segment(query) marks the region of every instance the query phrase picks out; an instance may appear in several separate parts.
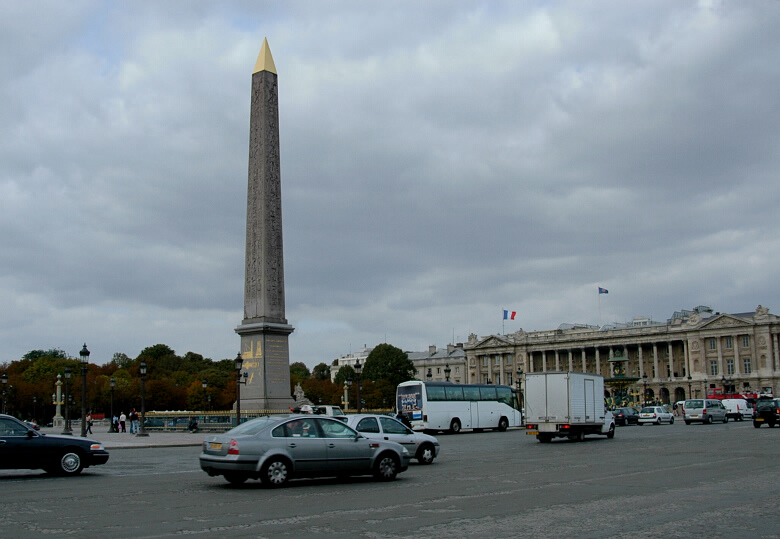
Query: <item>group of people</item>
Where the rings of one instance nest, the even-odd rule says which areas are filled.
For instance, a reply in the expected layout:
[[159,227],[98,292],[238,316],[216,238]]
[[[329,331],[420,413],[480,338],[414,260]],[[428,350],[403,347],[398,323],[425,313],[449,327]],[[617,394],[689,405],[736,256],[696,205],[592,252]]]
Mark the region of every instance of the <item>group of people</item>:
[[127,424],[129,420],[130,433],[136,433],[140,432],[140,420],[139,415],[133,407],[128,416],[123,411],[117,416],[115,415],[112,420],[113,431],[118,433],[120,432],[124,433],[127,432]]

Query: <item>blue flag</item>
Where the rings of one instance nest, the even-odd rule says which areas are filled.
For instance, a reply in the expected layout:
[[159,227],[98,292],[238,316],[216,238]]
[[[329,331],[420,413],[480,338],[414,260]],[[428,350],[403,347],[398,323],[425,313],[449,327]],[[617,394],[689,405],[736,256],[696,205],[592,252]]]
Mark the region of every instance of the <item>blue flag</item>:
[[598,289],[598,293],[601,294],[608,294],[608,290],[604,288],[600,287]]

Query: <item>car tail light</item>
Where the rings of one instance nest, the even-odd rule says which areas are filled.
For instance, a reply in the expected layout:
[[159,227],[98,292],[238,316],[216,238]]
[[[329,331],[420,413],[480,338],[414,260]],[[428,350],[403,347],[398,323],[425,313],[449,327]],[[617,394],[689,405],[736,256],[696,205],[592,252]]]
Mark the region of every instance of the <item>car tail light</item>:
[[706,414],[707,412],[706,408],[702,409],[702,414]]
[[231,439],[227,453],[230,455],[238,455],[239,453],[239,447],[238,443],[235,439]]
[[559,428],[562,430],[566,430],[571,428],[571,426],[567,424],[563,425],[562,424]]
[[427,416],[427,414],[424,414],[423,417],[423,421],[426,422],[428,421]]
[[536,429],[536,425],[532,424],[527,424],[526,427],[527,429],[532,430]]

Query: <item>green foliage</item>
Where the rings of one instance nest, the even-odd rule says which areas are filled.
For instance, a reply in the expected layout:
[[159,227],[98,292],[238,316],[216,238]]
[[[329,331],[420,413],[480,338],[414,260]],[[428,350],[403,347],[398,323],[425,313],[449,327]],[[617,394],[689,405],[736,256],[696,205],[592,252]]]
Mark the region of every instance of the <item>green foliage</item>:
[[331,371],[330,366],[324,363],[320,363],[314,367],[313,372],[312,370],[312,375],[315,379],[323,381],[325,380],[329,380]]
[[343,387],[345,381],[348,379],[356,380],[356,375],[354,369],[349,365],[345,365],[340,368],[335,377],[334,381],[337,386]]
[[117,369],[126,369],[130,368],[133,364],[134,360],[130,358],[124,353],[115,353],[112,358],[111,363],[116,366]]
[[295,362],[290,365],[290,371],[291,377],[295,376],[301,380],[301,381],[310,377],[310,372],[308,368],[304,363],[300,362]]
[[51,349],[47,351],[39,350],[33,350],[24,355],[22,359],[28,359],[33,361],[43,357],[54,358],[67,359],[68,357],[66,353],[62,350],[58,349]]
[[376,346],[371,352],[366,360],[362,375],[363,379],[375,381],[386,380],[394,387],[405,381],[412,380],[415,374],[415,368],[413,362],[408,359],[408,355],[402,350],[387,343],[383,343]]

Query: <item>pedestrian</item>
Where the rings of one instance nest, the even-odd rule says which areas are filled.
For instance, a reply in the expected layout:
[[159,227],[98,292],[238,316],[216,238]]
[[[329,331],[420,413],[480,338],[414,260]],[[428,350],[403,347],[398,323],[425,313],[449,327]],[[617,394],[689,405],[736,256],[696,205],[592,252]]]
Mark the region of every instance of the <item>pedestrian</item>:
[[130,422],[130,433],[138,433],[139,429],[138,420],[138,415],[134,407],[129,414],[128,418]]
[[120,428],[120,432],[125,433],[126,431],[126,420],[127,418],[124,412],[120,412],[119,421]]
[[111,432],[118,433],[119,431],[119,420],[118,416],[114,415],[112,419],[112,428]]
[[87,433],[92,434],[93,434],[92,430],[93,420],[91,411],[89,411],[85,417]]

